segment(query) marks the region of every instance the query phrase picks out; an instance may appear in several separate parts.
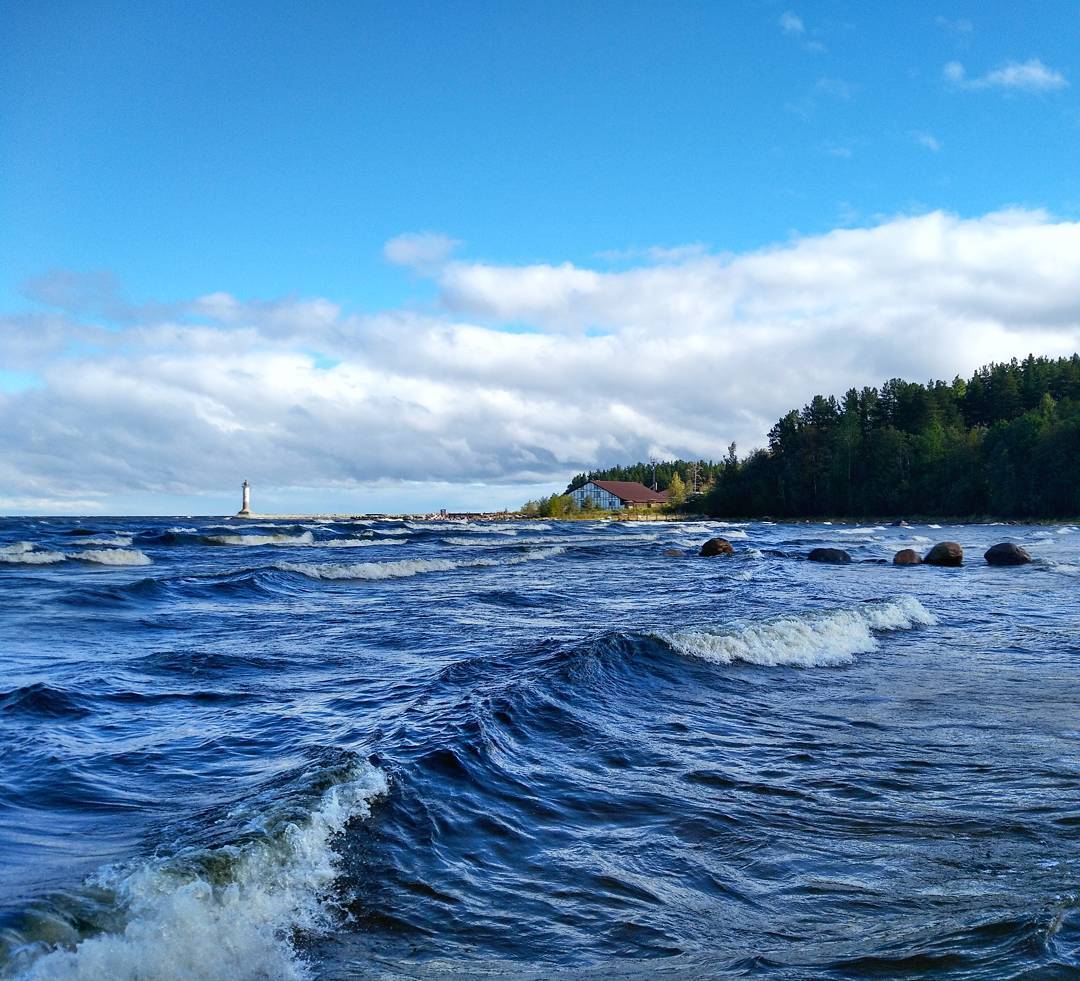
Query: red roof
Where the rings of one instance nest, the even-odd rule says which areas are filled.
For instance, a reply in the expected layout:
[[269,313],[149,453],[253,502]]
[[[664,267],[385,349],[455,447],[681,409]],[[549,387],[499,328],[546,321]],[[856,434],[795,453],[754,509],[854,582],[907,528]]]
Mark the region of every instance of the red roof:
[[656,492],[638,482],[599,480],[592,480],[588,482],[611,493],[625,503],[641,504],[650,503],[666,503],[667,497],[667,492]]

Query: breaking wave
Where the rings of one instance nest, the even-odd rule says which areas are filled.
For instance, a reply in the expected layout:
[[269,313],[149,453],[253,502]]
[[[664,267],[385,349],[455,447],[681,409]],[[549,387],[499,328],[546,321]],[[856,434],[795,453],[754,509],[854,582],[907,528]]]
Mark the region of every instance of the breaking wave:
[[854,655],[875,650],[879,646],[875,633],[901,630],[937,623],[935,617],[914,597],[904,596],[890,601],[868,603],[855,607],[781,618],[735,629],[693,628],[656,632],[654,636],[681,654],[723,664],[742,662],[764,666],[822,667],[849,664],[854,660]]
[[50,550],[37,550],[32,542],[17,542],[10,545],[0,547],[0,562],[12,564],[52,564],[64,561],[66,557],[63,553]]
[[122,926],[85,939],[69,938],[65,947],[50,949],[45,940],[23,948],[24,956],[47,950],[17,975],[20,981],[57,981],[74,978],[107,981],[140,981],[147,978],[196,979],[303,979],[310,976],[309,968],[296,949],[293,938],[296,933],[318,934],[333,926],[336,916],[330,893],[339,870],[334,844],[351,820],[369,818],[371,803],[389,790],[385,773],[365,762],[355,766],[325,792],[309,814],[298,821],[295,808],[285,808],[277,816],[254,815],[239,844],[185,852],[131,866],[105,869],[91,878],[90,887],[114,896],[122,910]]
[[140,566],[152,564],[151,558],[141,551],[136,549],[128,549],[117,548],[113,549],[93,549],[69,554],[68,558],[76,560],[114,566]]
[[309,530],[297,535],[291,535],[282,533],[264,534],[220,534],[204,536],[204,541],[209,544],[237,546],[294,545],[310,545],[314,543],[314,536]]
[[508,566],[550,558],[563,553],[566,548],[560,546],[526,553],[520,556],[501,560],[487,559],[463,560],[435,559],[413,559],[383,562],[343,563],[303,563],[285,562],[277,563],[274,567],[282,571],[298,573],[315,579],[332,580],[376,580],[404,578],[426,573],[449,572],[464,568]]
[[114,548],[98,548],[69,553],[37,548],[32,542],[19,542],[12,545],[0,547],[0,562],[11,564],[25,564],[34,565],[55,564],[69,560],[81,561],[114,566],[138,566],[151,564],[152,560],[144,553],[136,549]]

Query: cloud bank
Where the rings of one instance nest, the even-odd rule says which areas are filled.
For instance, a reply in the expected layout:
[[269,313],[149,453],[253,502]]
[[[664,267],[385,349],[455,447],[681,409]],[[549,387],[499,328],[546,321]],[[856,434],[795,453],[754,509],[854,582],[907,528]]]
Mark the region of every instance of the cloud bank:
[[99,322],[118,292],[100,275],[84,285],[70,272],[33,283],[34,296],[54,308],[0,319],[0,365],[34,373],[37,385],[0,394],[0,510],[63,509],[64,502],[107,504],[125,494],[195,499],[208,488],[232,488],[244,476],[260,487],[317,487],[360,496],[371,487],[482,485],[496,489],[475,503],[515,501],[516,488],[548,483],[554,490],[579,469],[654,456],[719,457],[732,439],[744,450],[760,444],[775,418],[818,392],[836,393],[893,376],[950,378],[987,361],[1036,352],[1055,356],[1080,349],[1080,225],[1031,211],[1006,211],[968,220],[940,212],[891,220],[872,228],[839,230],[741,254],[718,254],[701,249],[643,251],[629,268],[607,271],[568,263],[512,265],[452,258],[454,240],[441,236],[402,237],[387,245],[387,255],[432,279],[439,297],[430,307],[359,315],[321,298],[243,302],[223,291],[160,306],[124,307],[114,324]]

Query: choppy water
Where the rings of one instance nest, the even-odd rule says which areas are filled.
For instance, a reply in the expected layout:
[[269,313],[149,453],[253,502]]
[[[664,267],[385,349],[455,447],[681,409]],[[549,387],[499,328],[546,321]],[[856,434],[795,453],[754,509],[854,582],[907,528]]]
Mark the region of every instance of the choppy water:
[[[1080,968],[1080,538],[1076,527],[858,528],[838,525],[302,523],[124,519],[0,519],[0,975],[36,978],[336,978],[378,976],[776,976],[1075,977]],[[962,569],[898,568],[870,561],[946,538],[964,543],[969,563]],[[987,568],[980,553],[1001,539],[1023,542],[1038,560],[1024,569]],[[665,549],[695,547],[715,532],[730,537],[740,552],[729,560],[670,556]],[[840,544],[862,560],[842,568],[803,561],[811,546]]]

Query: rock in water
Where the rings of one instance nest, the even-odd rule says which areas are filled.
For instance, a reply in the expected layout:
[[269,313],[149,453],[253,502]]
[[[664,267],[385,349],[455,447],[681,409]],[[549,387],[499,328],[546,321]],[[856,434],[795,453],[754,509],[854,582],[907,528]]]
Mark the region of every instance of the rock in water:
[[837,564],[850,563],[852,559],[849,553],[844,550],[835,548],[815,548],[809,553],[808,557],[809,561]]
[[704,557],[710,557],[724,555],[730,555],[734,553],[733,545],[726,539],[719,537],[715,537],[710,539],[703,544],[699,554]]
[[924,558],[924,563],[936,566],[951,567],[961,566],[963,562],[963,549],[957,542],[942,542],[934,545]]
[[894,555],[893,564],[898,565],[913,565],[922,564],[922,559],[914,549],[907,548],[899,551]]
[[662,554],[666,557],[683,557],[685,554],[683,550],[674,548],[666,548]]
[[1012,543],[997,543],[985,552],[984,558],[989,565],[1011,566],[1029,563],[1033,560],[1029,553],[1023,548]]

